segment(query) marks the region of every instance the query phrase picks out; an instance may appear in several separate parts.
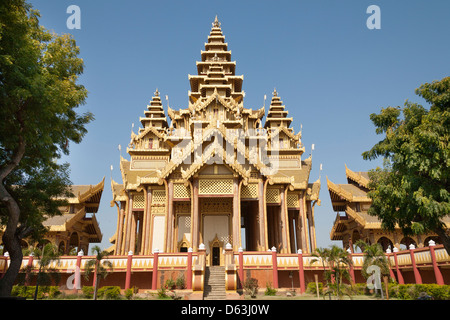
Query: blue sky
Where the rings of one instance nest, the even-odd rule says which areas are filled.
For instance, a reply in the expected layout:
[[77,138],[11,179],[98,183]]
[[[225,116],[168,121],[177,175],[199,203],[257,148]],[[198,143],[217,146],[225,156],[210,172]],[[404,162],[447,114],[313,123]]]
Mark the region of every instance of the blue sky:
[[[86,69],[79,81],[90,91],[87,102],[79,111],[92,111],[97,119],[87,126],[88,133],[81,144],[70,144],[70,156],[61,159],[70,163],[73,184],[96,184],[105,176],[106,184],[97,218],[103,233],[102,249],[109,247],[109,239],[116,231],[117,211],[111,207],[110,166],[114,167],[112,174],[114,180],[121,182],[118,145],[124,150],[129,142],[132,122],[136,133],[140,118],[157,87],[163,96],[168,95],[171,108],[178,109],[188,107],[189,74],[196,74],[195,62],[199,60],[215,16],[220,20],[233,60],[237,61],[236,74],[244,75],[245,107],[255,109],[263,106],[263,96],[267,95],[266,111],[275,86],[293,120],[292,126],[297,133],[302,125],[302,141],[306,149],[304,159],[311,153],[311,145],[315,144],[310,182],[318,179],[320,162],[324,165],[321,175],[321,206],[316,206],[315,215],[317,243],[320,248],[334,243],[328,237],[335,217],[326,185],[326,176],[335,183],[346,183],[345,164],[354,171],[366,171],[379,165],[381,161],[364,161],[360,155],[383,137],[377,136],[368,115],[380,112],[382,107],[403,105],[406,99],[424,103],[413,91],[421,84],[449,76],[450,28],[450,1],[366,1],[362,0],[320,1],[182,1],[32,0],[31,4],[41,12],[41,24],[57,33],[72,33],[79,46]],[[69,30],[65,22],[69,16],[65,11],[70,4],[81,8],[81,30]],[[381,8],[381,30],[369,30],[365,23],[370,16],[365,10],[373,4]]]

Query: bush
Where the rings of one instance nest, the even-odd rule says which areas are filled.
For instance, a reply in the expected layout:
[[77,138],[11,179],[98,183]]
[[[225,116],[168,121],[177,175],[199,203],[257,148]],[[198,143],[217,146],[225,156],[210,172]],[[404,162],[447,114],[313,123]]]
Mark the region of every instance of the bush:
[[[36,288],[36,286],[30,286],[14,285],[11,294],[13,296],[22,297],[28,299],[34,299],[35,292]],[[56,297],[61,294],[61,291],[60,291],[58,286],[39,286],[38,290],[37,299],[42,299],[47,298],[52,299]]]
[[437,300],[450,300],[450,285],[424,284],[405,284],[403,285],[393,284],[388,286],[389,293],[389,297],[405,300],[415,300],[421,298],[421,294],[431,296],[432,299]]
[[255,298],[258,291],[258,280],[254,278],[247,278],[243,286],[247,294],[248,294],[253,298]]
[[428,294],[432,296],[435,300],[450,300],[450,285],[445,285],[429,284],[426,289],[428,290],[422,290],[424,291]]
[[[316,283],[314,282],[309,282],[306,289],[307,293],[315,294],[316,296],[317,292],[316,287]],[[319,289],[319,294],[322,295],[323,293],[323,283],[321,282],[318,283]]]
[[[35,286],[30,286],[14,285],[11,294],[13,296],[22,297],[28,299],[32,299],[34,298],[35,290]],[[42,290],[41,288],[38,292],[38,298],[42,297]]]
[[126,290],[125,291],[125,297],[127,300],[131,300],[134,294],[138,292],[138,288],[134,286],[133,287]]
[[171,279],[167,279],[165,283],[165,288],[169,290],[175,289],[175,281],[174,281]]
[[370,291],[367,287],[367,284],[365,283],[357,283],[352,286],[352,294],[355,295],[371,295]]
[[179,289],[184,289],[185,287],[185,279],[183,274],[179,274],[181,275],[177,278],[176,283],[176,287]]
[[98,290],[98,297],[100,298],[112,300],[120,298],[120,287],[118,286],[105,286],[99,289]]
[[164,286],[160,286],[162,287],[157,291],[157,295],[158,299],[167,299],[171,298],[167,295],[167,291],[165,287]]
[[59,287],[55,286],[50,286],[49,288],[48,297],[51,299],[58,297],[60,294],[61,296],[61,290],[60,292]]
[[266,284],[266,288],[265,295],[268,296],[275,296],[277,291],[275,288],[272,288],[270,283],[268,283]]
[[94,287],[92,286],[83,286],[82,290],[83,294],[84,297],[88,299],[92,299],[93,297],[94,291]]

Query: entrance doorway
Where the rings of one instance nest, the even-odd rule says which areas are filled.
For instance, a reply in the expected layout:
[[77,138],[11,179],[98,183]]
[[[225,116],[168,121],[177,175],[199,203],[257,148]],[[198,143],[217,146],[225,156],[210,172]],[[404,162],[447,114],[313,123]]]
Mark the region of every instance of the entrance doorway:
[[212,250],[212,266],[219,266],[220,264],[220,247],[213,247]]
[[244,251],[257,251],[260,245],[259,240],[258,201],[241,201],[241,245]]

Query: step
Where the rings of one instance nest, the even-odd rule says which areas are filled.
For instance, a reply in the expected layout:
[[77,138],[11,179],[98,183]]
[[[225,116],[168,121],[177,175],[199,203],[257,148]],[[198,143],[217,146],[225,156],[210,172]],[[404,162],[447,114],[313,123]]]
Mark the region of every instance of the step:
[[225,287],[226,283],[225,278],[225,267],[217,266],[206,267],[205,273],[204,294],[204,300],[226,300],[226,292]]

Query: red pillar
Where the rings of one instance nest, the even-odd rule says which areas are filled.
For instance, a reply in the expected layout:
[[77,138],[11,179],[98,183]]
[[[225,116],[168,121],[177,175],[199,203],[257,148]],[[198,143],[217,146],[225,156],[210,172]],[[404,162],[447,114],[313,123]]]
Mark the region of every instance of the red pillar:
[[278,276],[277,259],[277,255],[276,248],[274,247],[272,247],[272,253],[273,271],[273,282],[274,288],[279,288],[278,285]]
[[[389,271],[391,279],[396,279],[395,275],[391,267],[391,264],[389,263]],[[390,255],[392,254],[390,249],[388,248],[386,251],[386,256],[388,260],[389,261],[390,261]]]
[[429,243],[430,254],[431,256],[436,282],[439,285],[444,285],[444,282],[443,277],[439,268],[437,264],[434,248],[435,244],[436,243],[432,240],[430,240]]
[[130,289],[131,277],[132,261],[133,253],[134,252],[130,251],[128,252],[127,267],[126,275],[125,286],[125,290]]
[[395,265],[397,276],[397,280],[399,284],[404,284],[404,280],[401,273],[400,268],[399,270],[397,255],[398,249],[396,248],[394,248],[394,257]]
[[412,265],[416,284],[422,284],[422,281],[420,273],[416,265],[415,260],[414,251],[415,247],[412,243],[409,247],[410,251]]
[[305,285],[304,270],[303,261],[302,250],[300,249],[298,249],[299,270],[300,291],[300,292],[302,295],[305,291]]
[[157,288],[157,280],[158,266],[158,262],[159,250],[157,249],[155,249],[153,255],[153,262],[152,281],[152,290],[156,290]]
[[238,249],[239,253],[239,280],[240,288],[243,288],[244,278],[244,265],[243,252],[243,248],[241,247]]
[[[187,265],[186,285],[187,289],[192,289],[192,254],[193,250],[192,248],[188,248],[188,252]],[[153,283],[153,278],[152,281]]]

